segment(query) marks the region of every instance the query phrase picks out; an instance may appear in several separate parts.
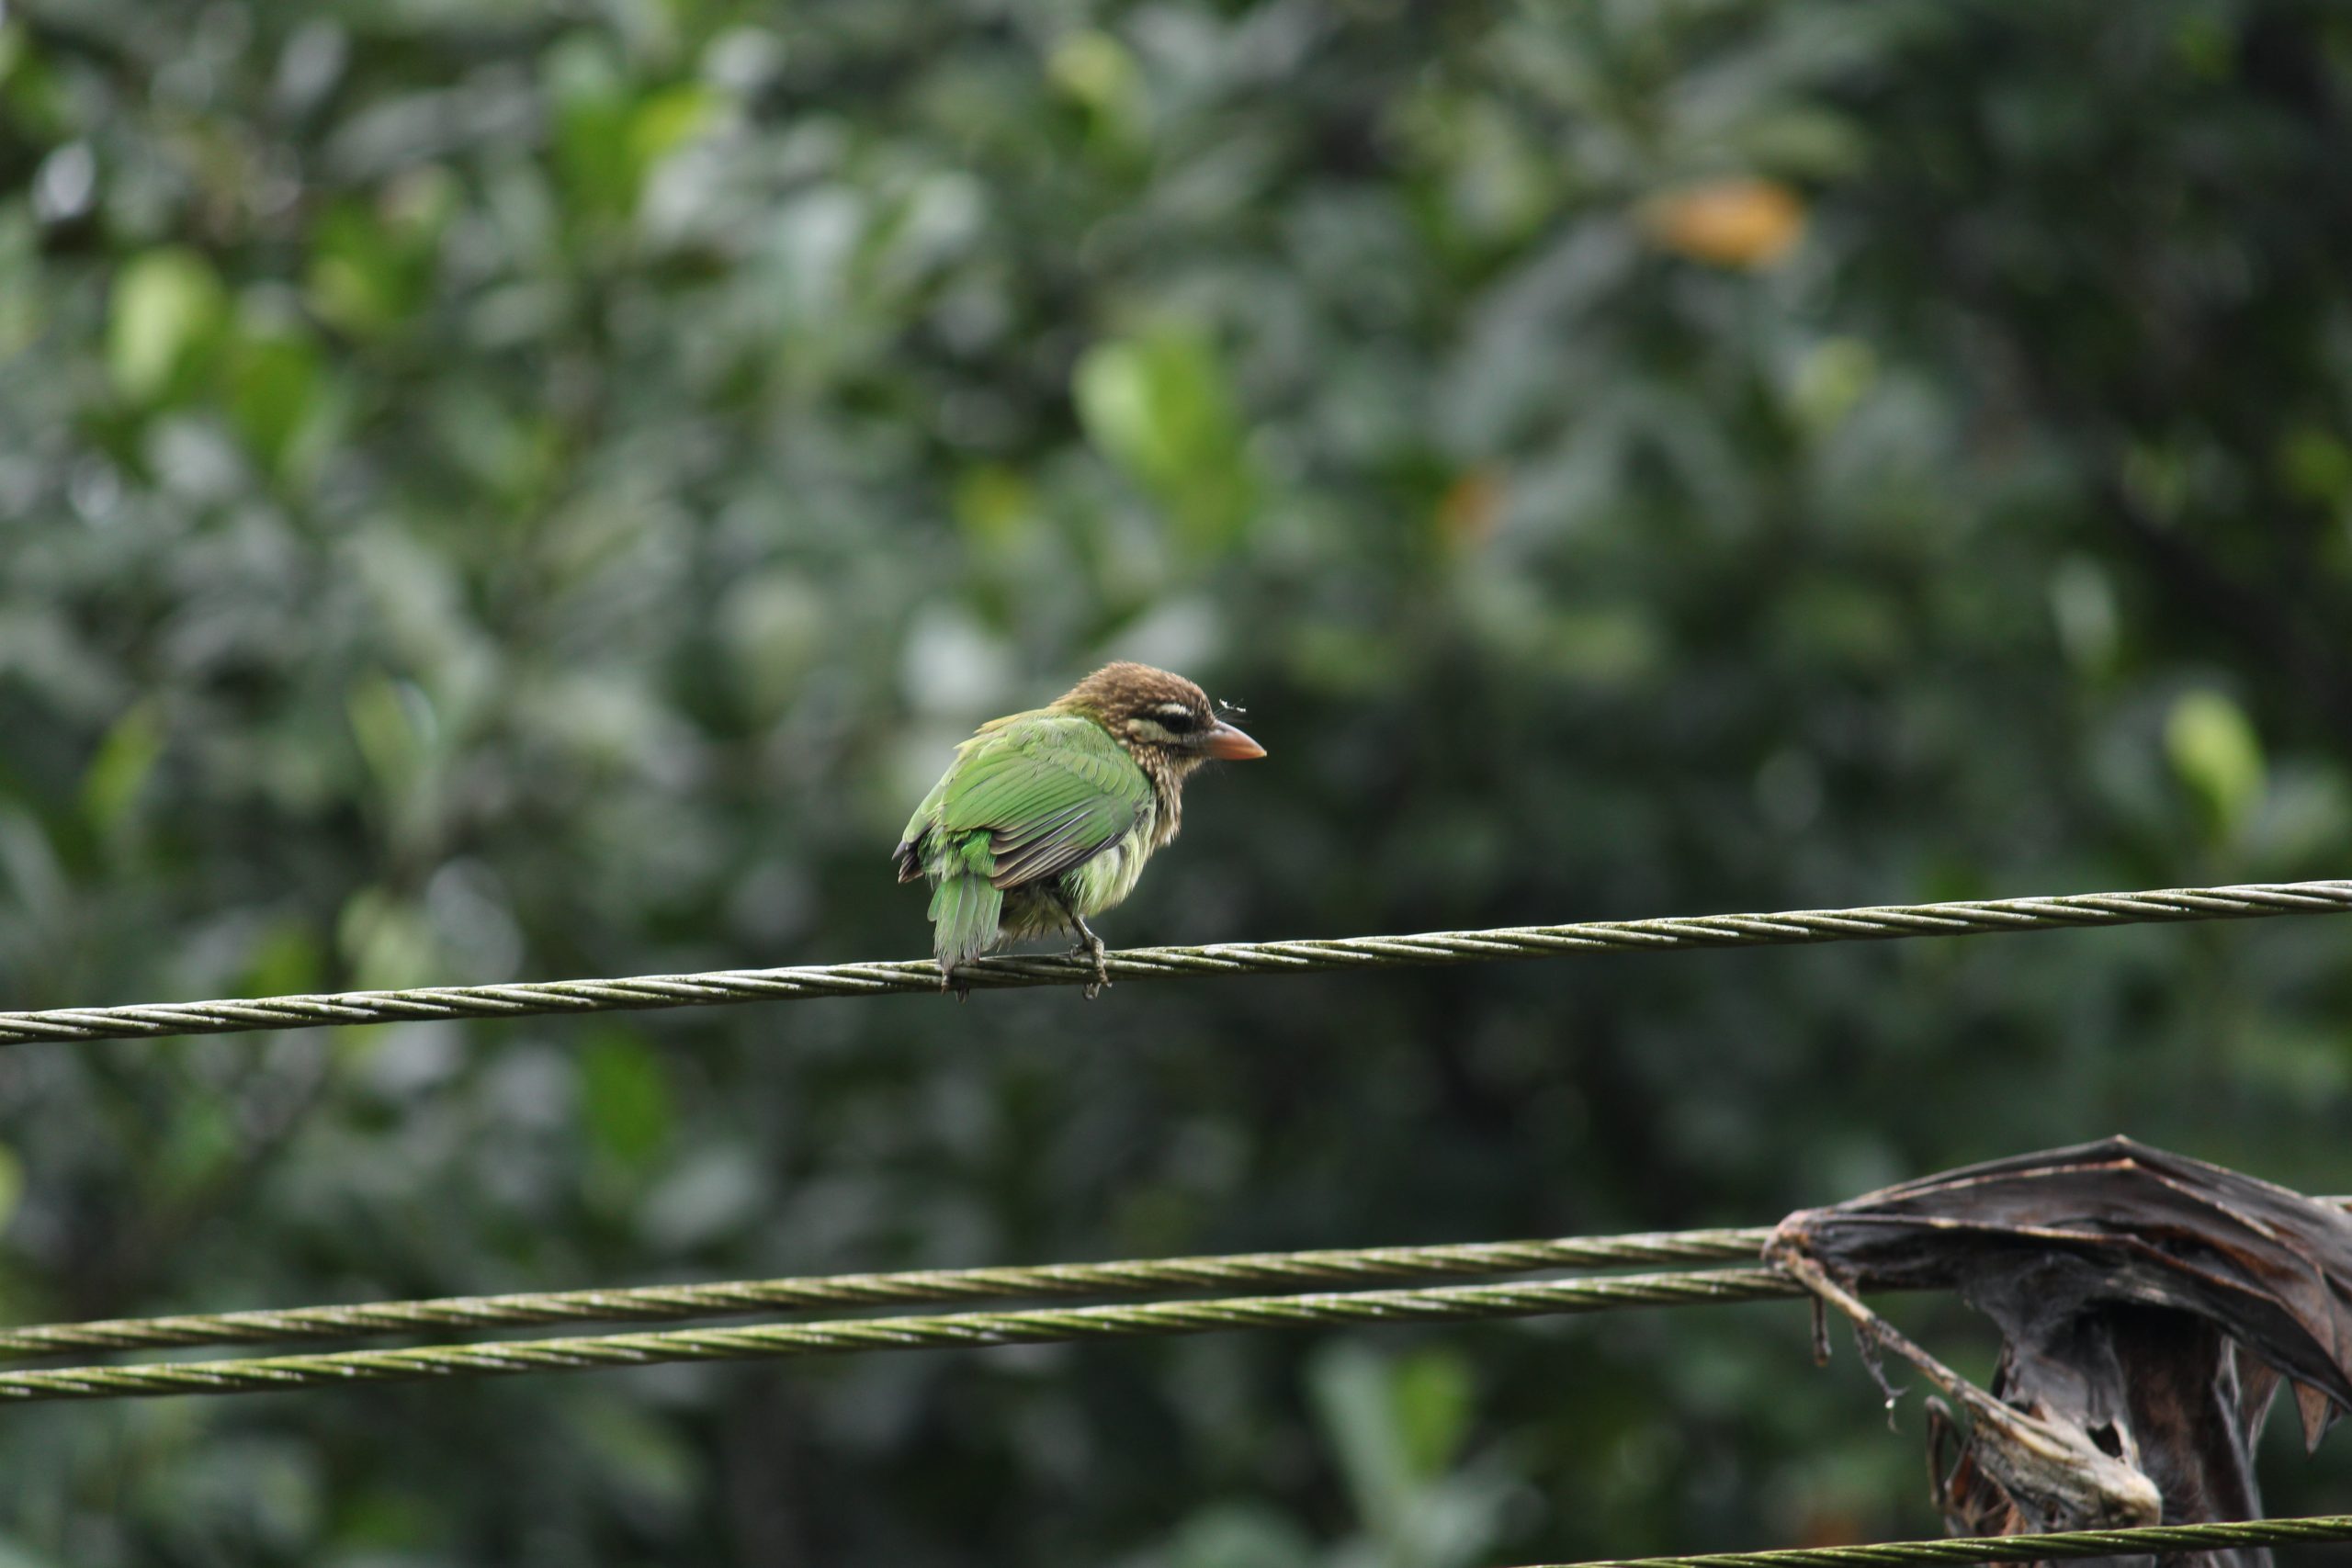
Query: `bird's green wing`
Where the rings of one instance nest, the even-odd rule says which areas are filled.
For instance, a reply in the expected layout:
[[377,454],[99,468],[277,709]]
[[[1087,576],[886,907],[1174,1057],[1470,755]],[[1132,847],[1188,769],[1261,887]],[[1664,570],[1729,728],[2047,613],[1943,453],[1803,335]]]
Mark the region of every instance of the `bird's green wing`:
[[949,840],[985,829],[995,863],[989,881],[1002,890],[1057,875],[1101,852],[1135,827],[1151,799],[1151,785],[1140,769],[1099,725],[1077,715],[1023,715],[982,733],[953,771],[937,809],[937,827]]

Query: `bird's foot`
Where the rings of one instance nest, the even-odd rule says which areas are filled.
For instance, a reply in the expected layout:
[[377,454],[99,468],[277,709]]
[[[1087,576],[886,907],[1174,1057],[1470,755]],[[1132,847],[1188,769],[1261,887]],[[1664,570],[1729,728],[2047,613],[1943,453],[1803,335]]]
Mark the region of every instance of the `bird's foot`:
[[1073,959],[1091,959],[1095,974],[1095,979],[1086,986],[1084,994],[1091,1001],[1112,984],[1107,974],[1106,947],[1081,921],[1079,928],[1083,938],[1069,954]]
[[951,995],[958,1003],[967,1001],[970,988],[969,982],[956,975],[953,968],[943,968],[940,987],[942,993]]
[[1069,956],[1075,959],[1091,959],[1096,977],[1084,989],[1087,999],[1092,1000],[1110,985],[1105,959],[1106,947],[1067,897],[1057,900],[1070,930],[1080,938],[1079,944],[1071,950]]

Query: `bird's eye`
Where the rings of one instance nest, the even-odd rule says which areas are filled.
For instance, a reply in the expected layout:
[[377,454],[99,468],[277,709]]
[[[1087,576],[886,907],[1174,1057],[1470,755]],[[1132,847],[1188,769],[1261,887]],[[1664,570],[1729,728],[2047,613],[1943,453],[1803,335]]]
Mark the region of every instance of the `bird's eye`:
[[1153,709],[1149,716],[1162,728],[1172,735],[1184,735],[1193,731],[1198,722],[1197,716],[1188,707],[1171,704]]

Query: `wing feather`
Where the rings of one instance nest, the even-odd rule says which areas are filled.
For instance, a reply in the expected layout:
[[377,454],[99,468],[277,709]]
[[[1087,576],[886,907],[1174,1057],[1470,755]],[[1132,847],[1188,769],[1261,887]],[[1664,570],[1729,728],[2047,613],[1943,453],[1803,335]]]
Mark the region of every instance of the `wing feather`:
[[1010,724],[983,735],[962,761],[957,779],[939,808],[940,827],[952,838],[987,830],[996,866],[989,880],[1001,890],[1063,874],[1105,850],[1135,827],[1150,797],[1150,785],[1136,764],[1098,725],[1075,716],[1056,716]]
[[999,846],[996,871],[991,880],[1001,888],[1011,888],[1049,877],[1076,867],[1109,847],[1133,827],[1134,812],[1105,806],[1070,815],[1052,830],[1034,838],[1009,852]]

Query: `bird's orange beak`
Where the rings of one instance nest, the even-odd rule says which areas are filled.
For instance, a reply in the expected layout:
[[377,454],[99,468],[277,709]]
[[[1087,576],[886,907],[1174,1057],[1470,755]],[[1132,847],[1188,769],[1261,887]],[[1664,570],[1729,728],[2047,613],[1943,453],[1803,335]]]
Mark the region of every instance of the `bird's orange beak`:
[[1208,733],[1205,739],[1205,750],[1210,757],[1220,760],[1238,761],[1259,759],[1267,755],[1265,749],[1239,728],[1220,720]]

